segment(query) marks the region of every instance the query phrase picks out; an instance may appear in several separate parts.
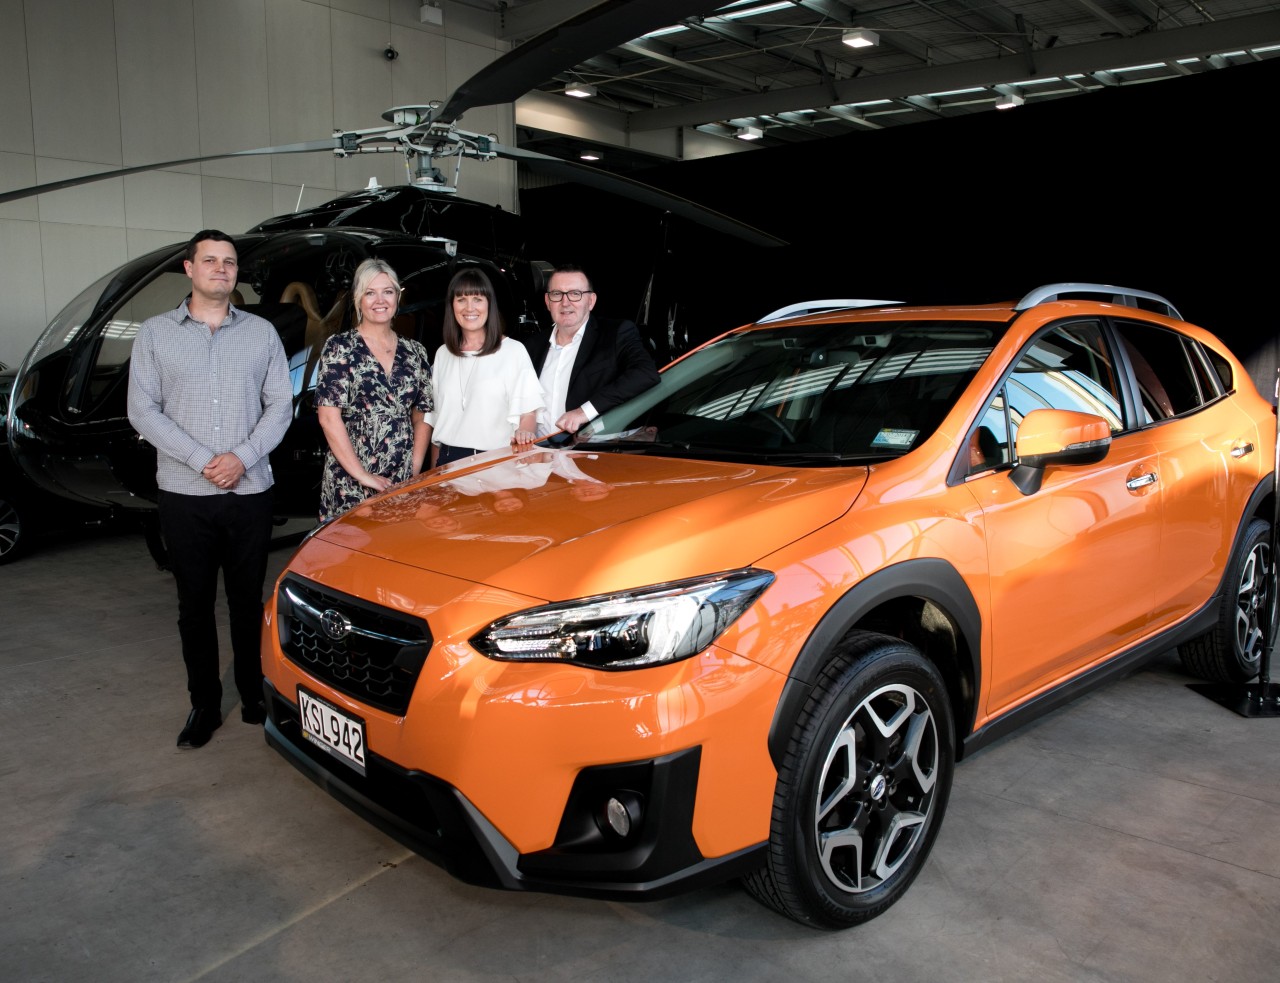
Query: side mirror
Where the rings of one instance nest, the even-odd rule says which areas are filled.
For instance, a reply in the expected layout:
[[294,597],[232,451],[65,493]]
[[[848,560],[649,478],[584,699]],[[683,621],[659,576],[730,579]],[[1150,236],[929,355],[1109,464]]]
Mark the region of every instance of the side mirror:
[[1036,409],[1027,414],[1018,430],[1015,446],[1018,463],[1011,473],[1011,480],[1024,495],[1034,494],[1041,487],[1045,467],[1052,465],[1083,465],[1101,462],[1107,454],[1111,441],[1111,430],[1106,420],[1096,415],[1066,410]]

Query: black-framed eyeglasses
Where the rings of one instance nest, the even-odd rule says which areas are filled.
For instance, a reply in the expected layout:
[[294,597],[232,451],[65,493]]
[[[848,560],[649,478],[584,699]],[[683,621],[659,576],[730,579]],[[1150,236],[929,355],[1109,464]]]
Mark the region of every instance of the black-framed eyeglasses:
[[549,300],[553,302],[558,302],[565,298],[575,302],[580,301],[584,295],[594,293],[594,290],[583,290],[574,289],[570,290],[550,290],[546,291],[546,295]]

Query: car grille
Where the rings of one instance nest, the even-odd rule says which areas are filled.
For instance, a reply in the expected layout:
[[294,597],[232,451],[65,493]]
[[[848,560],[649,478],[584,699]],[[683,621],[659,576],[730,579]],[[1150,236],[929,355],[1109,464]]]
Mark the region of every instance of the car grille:
[[381,607],[290,575],[280,585],[277,596],[278,633],[283,654],[292,662],[340,692],[369,705],[403,715],[433,639],[425,620]]

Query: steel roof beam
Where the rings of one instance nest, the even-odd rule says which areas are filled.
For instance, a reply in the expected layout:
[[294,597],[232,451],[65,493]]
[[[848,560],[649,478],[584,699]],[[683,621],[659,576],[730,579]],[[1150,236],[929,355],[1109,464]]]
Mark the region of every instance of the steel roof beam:
[[[631,116],[629,126],[634,131],[693,125],[710,120],[824,107],[834,102],[846,104],[1003,83],[1018,84],[1029,80],[1021,58],[995,58],[895,73],[861,76],[832,83],[838,98],[832,99],[832,84],[825,83],[714,100],[678,107],[641,111]],[[1119,66],[1206,56],[1223,51],[1280,44],[1280,13],[1269,13],[1147,33],[1128,38],[1061,46],[1036,51],[1038,79],[1081,73],[1102,72]]]

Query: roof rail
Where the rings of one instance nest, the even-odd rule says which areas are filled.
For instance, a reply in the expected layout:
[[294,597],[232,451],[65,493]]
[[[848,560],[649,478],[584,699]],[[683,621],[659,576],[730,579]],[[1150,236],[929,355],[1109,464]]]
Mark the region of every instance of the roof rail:
[[789,317],[820,313],[839,310],[901,304],[903,301],[862,299],[828,299],[799,302],[774,311],[759,319],[756,323],[764,323]]
[[1096,283],[1076,282],[1061,282],[1041,286],[1026,294],[1015,306],[1015,310],[1024,310],[1048,301],[1060,299],[1063,294],[1076,294],[1083,293],[1104,295],[1111,302],[1133,307],[1140,307],[1135,301],[1140,298],[1151,301],[1162,306],[1167,316],[1182,320],[1182,316],[1170,301],[1160,295],[1147,291]]

